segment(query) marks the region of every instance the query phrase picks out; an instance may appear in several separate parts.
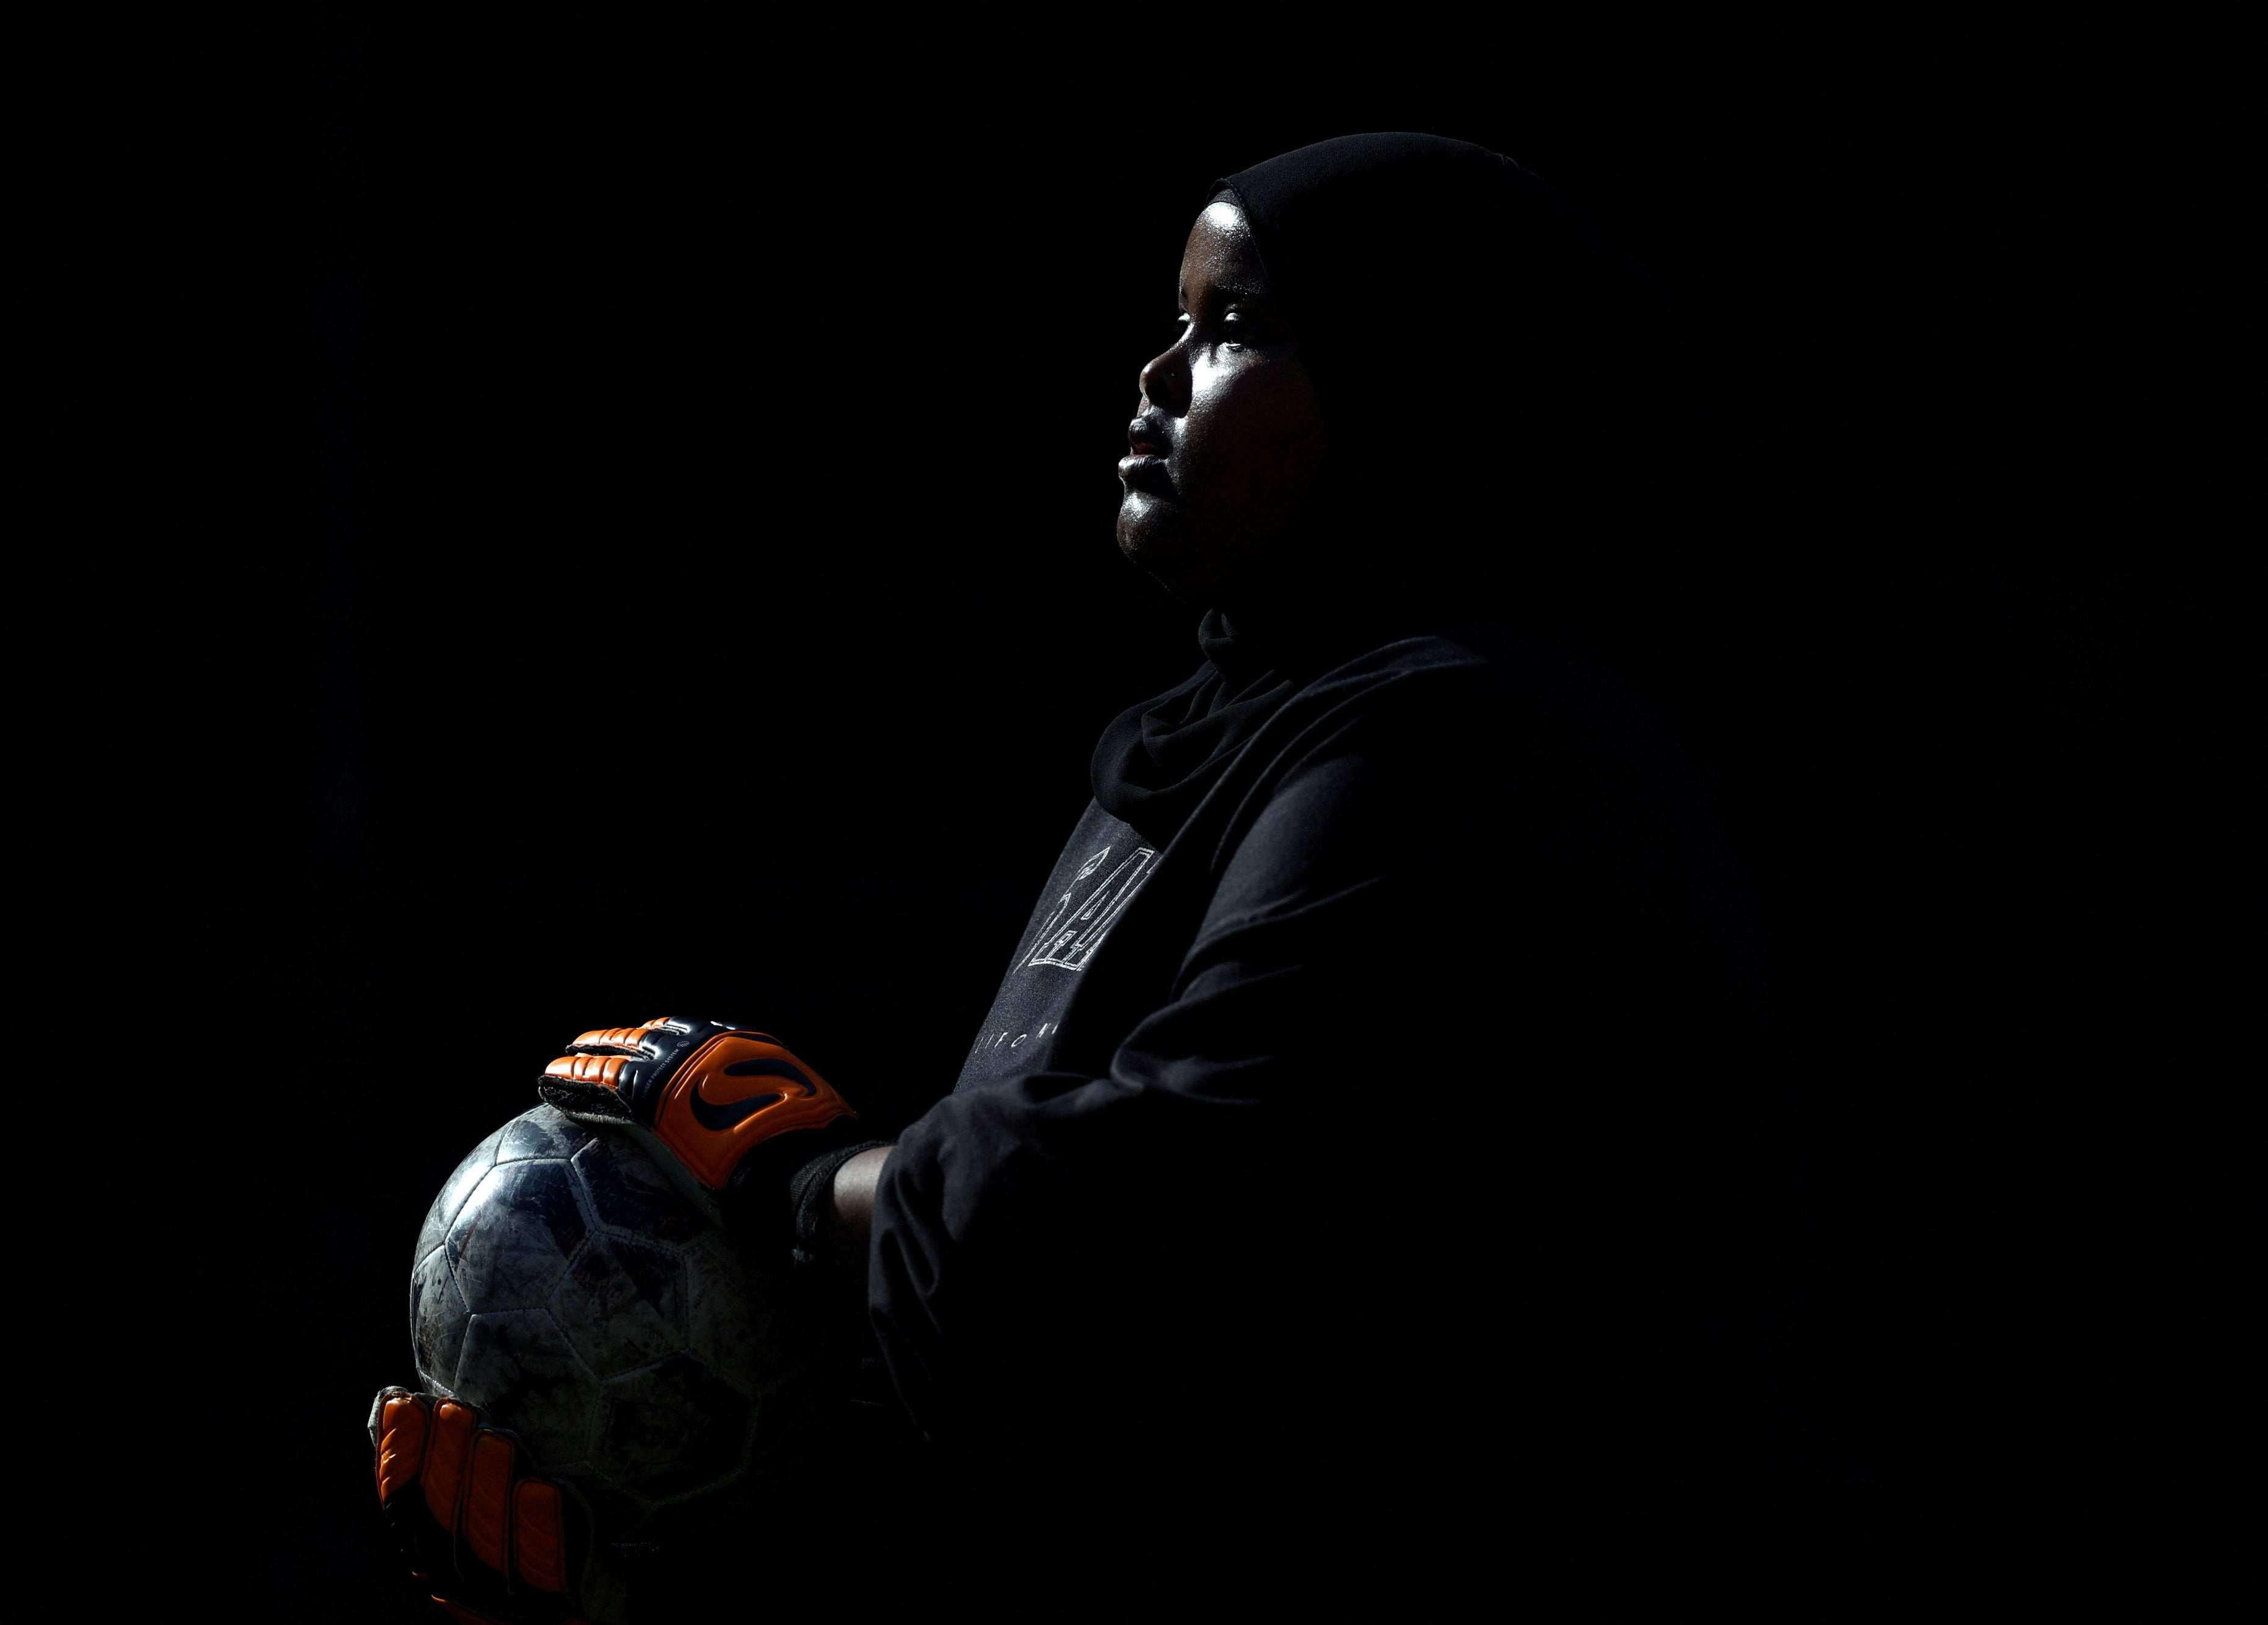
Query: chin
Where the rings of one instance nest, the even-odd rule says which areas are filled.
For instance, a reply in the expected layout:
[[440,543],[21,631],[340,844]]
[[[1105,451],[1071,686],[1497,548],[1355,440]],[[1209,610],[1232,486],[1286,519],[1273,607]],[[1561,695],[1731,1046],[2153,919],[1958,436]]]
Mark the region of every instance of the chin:
[[1235,544],[1235,539],[1199,531],[1178,505],[1138,492],[1130,492],[1122,506],[1117,524],[1117,542],[1123,555],[1183,602],[1197,608],[1211,607],[1250,563],[1256,550]]
[[1116,541],[1121,552],[1133,564],[1170,585],[1190,552],[1189,526],[1176,505],[1142,492],[1129,492],[1123,500],[1116,523]]

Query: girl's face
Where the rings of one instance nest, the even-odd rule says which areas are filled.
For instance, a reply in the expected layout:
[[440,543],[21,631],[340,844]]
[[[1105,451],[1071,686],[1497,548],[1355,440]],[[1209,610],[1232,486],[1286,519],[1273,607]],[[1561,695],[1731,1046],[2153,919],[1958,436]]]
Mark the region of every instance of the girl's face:
[[1298,340],[1275,305],[1241,209],[1224,198],[1205,208],[1192,230],[1181,267],[1180,330],[1173,343],[1141,369],[1138,413],[1128,432],[1131,454],[1118,464],[1123,493],[1116,529],[1123,553],[1185,601],[1211,604],[1267,549],[1292,528],[1322,464],[1325,432],[1322,415]]

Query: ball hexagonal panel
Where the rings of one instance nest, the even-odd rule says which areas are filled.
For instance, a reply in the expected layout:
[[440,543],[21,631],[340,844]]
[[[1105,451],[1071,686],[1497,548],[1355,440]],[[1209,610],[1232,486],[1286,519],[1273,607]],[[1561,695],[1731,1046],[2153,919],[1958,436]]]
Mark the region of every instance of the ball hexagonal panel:
[[551,1160],[506,1163],[493,1168],[471,1194],[447,1233],[445,1249],[464,1301],[475,1313],[537,1307],[548,1298],[586,1230],[575,1200],[568,1163]]
[[686,1289],[684,1263],[672,1250],[604,1234],[593,1237],[562,1277],[548,1307],[587,1365],[603,1378],[652,1363],[685,1348]]
[[568,1158],[595,1136],[594,1131],[547,1104],[532,1110],[507,1124],[498,1134],[495,1162],[501,1163],[534,1158]]
[[482,1409],[487,1422],[515,1432],[540,1464],[567,1463],[586,1457],[597,1392],[594,1378],[578,1361],[563,1333],[544,1311],[536,1309],[497,1313],[475,1313],[468,1324],[457,1369],[456,1396]]
[[599,1135],[576,1152],[572,1160],[598,1225],[637,1238],[666,1241],[688,1239],[706,1227],[704,1220],[680,1198],[644,1152],[627,1136]]
[[755,1421],[755,1404],[702,1361],[683,1353],[603,1385],[592,1464],[630,1491],[660,1500],[689,1494],[721,1482],[739,1471],[746,1458]]
[[414,1363],[422,1384],[453,1394],[460,1352],[469,1312],[453,1281],[444,1249],[436,1245],[419,1262],[412,1275],[409,1308]]
[[688,1292],[687,1348],[734,1382],[760,1393],[779,1380],[791,1363],[784,1326],[771,1284],[748,1270],[720,1233],[706,1232],[683,1250]]
[[487,1136],[469,1153],[451,1175],[428,1211],[416,1249],[415,1259],[421,1261],[438,1245],[460,1211],[465,1201],[496,1161],[495,1151],[512,1125],[507,1125]]

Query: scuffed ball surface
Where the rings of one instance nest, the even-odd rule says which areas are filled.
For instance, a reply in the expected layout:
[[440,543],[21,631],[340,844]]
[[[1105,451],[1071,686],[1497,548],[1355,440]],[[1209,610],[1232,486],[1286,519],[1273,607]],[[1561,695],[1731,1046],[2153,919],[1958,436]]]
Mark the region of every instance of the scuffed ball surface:
[[727,1489],[747,1471],[763,1401],[788,1381],[790,1361],[777,1299],[627,1135],[584,1126],[542,1104],[486,1138],[448,1178],[423,1224],[413,1267],[409,1302],[414,1357],[423,1386],[478,1407],[491,1424],[515,1432],[543,1473],[576,1484],[608,1523],[631,1525],[660,1504]]

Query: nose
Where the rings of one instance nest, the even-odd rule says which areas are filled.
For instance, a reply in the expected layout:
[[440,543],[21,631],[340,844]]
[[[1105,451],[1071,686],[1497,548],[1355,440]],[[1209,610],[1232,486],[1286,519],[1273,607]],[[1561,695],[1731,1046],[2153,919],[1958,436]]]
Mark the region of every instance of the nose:
[[1171,415],[1181,416],[1186,414],[1189,380],[1181,345],[1178,342],[1151,359],[1142,369],[1138,381],[1143,402]]

